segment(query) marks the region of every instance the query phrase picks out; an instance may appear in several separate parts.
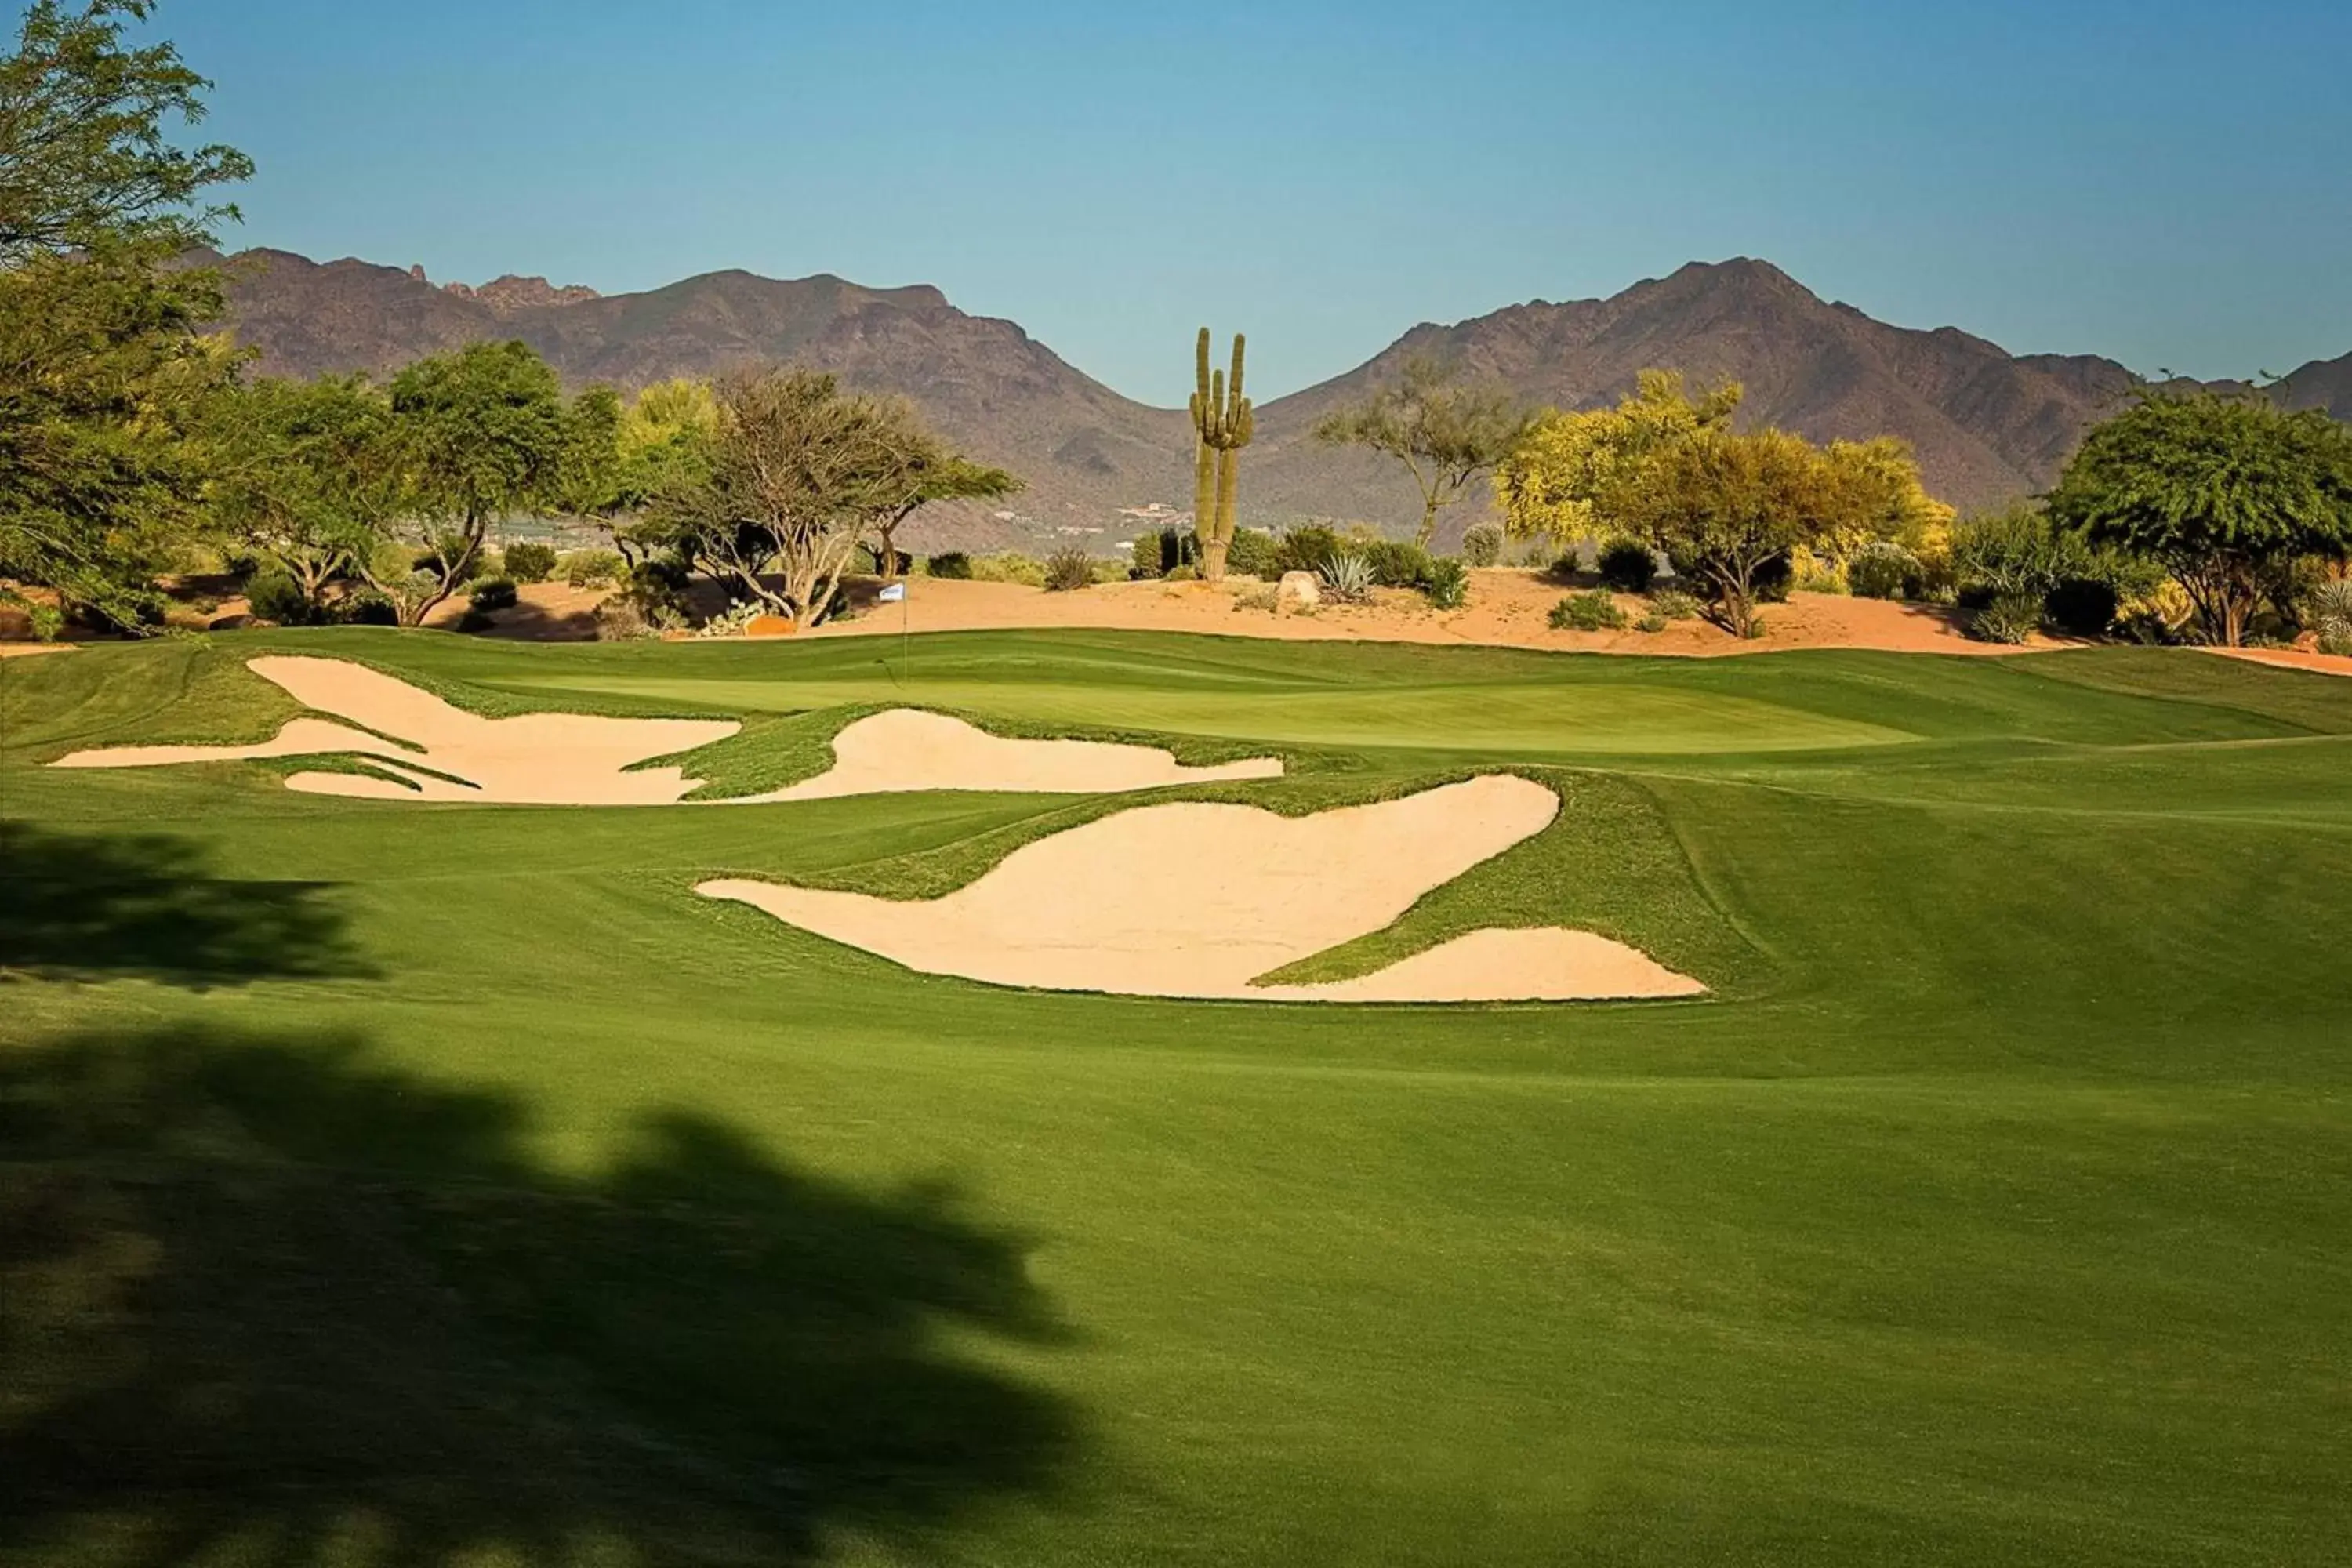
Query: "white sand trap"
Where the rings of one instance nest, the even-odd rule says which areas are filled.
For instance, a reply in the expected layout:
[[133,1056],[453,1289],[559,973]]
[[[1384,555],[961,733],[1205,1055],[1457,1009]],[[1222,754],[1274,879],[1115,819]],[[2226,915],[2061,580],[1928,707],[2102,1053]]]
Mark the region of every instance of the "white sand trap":
[[740,798],[745,803],[783,802],[871,794],[936,790],[1049,793],[1114,793],[1181,784],[1279,776],[1284,767],[1278,758],[1258,758],[1207,766],[1182,765],[1166,750],[1140,745],[1068,740],[999,738],[955,718],[913,709],[897,709],[862,718],[840,731],[834,741],[835,765],[824,773],[776,792]]
[[1544,828],[1559,808],[1552,790],[1511,775],[1488,775],[1391,801],[1293,818],[1239,805],[1181,803],[1129,810],[1024,846],[971,884],[936,900],[903,901],[743,879],[709,880],[698,891],[749,904],[824,937],[874,952],[919,971],[1014,985],[1169,996],[1360,1001],[1558,1000],[1696,994],[1704,987],[1606,938],[1563,930],[1475,931],[1361,979],[1315,985],[1252,987],[1252,978],[1391,924],[1423,894]]
[[52,765],[66,767],[118,767],[321,754],[357,755],[417,786],[356,773],[302,772],[289,776],[288,787],[308,793],[383,799],[551,805],[641,805],[675,803],[700,784],[674,766],[626,773],[634,763],[721,741],[740,728],[732,721],[649,720],[544,713],[494,719],[469,714],[404,681],[346,660],[297,656],[264,656],[247,665],[305,705],[413,743],[413,750],[345,725],[311,718],[291,719],[271,741],[247,746],[149,746],[100,749],[71,753]]

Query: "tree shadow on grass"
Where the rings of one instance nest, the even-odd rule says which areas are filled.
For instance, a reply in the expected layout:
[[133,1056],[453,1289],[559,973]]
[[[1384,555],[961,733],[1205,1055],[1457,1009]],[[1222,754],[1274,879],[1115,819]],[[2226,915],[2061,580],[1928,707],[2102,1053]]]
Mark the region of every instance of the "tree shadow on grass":
[[422,1080],[377,1062],[362,1042],[163,1030],[126,1037],[80,1036],[0,1056],[0,1560],[58,1561],[84,1551],[137,1568],[183,1563],[792,1563],[813,1560],[843,1534],[898,1542],[914,1556],[971,1507],[995,1496],[1048,1494],[1078,1435],[1068,1407],[991,1363],[992,1345],[1052,1345],[1070,1336],[1025,1271],[1026,1242],[973,1222],[945,1185],[873,1196],[791,1170],[728,1126],[678,1111],[647,1118],[611,1169],[589,1178],[549,1173],[527,1155],[515,1101]]
[[323,902],[325,884],[213,878],[196,845],[169,835],[94,836],[58,831],[21,821],[0,822],[0,978],[13,972],[59,979],[142,977],[198,987],[277,978],[363,976],[370,973],[349,947],[341,915]]

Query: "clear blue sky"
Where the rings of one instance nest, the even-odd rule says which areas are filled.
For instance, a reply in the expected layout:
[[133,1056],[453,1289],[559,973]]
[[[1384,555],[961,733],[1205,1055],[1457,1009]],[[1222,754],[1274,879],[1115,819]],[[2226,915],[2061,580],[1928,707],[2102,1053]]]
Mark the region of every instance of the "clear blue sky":
[[258,160],[232,241],[425,267],[436,281],[535,272],[616,292],[731,266],[789,278],[826,270],[873,285],[933,281],[969,311],[1014,318],[1075,364],[1132,396],[1173,404],[1188,390],[1193,328],[1250,332],[1254,391],[1268,397],[1352,367],[1420,320],[1454,321],[1520,300],[1601,295],[1697,258],[1766,257],[1822,293],[1906,326],[1959,325],[2018,352],[2091,352],[2206,376],[2279,371],[2352,348],[2352,0],[1685,4],[984,4],[808,5],[743,0],[167,0],[153,25],[218,83],[209,131]]

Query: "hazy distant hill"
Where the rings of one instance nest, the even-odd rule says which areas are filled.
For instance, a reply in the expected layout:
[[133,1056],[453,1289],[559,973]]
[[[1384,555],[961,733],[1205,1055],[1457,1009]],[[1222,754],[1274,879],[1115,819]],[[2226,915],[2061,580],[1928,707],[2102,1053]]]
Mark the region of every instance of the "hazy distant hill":
[[[829,276],[779,281],[736,270],[705,274],[650,292],[609,296],[513,276],[474,289],[432,284],[417,270],[258,250],[233,258],[232,321],[271,374],[390,370],[415,356],[478,339],[519,337],[537,347],[571,384],[606,382],[621,388],[764,360],[797,361],[834,371],[855,387],[908,395],[969,452],[1024,474],[1032,489],[1011,504],[1029,521],[1010,527],[975,510],[954,520],[956,542],[986,543],[1083,526],[1099,547],[1130,531],[1119,508],[1190,501],[1190,428],[1184,414],[1128,400],[1074,368],[1011,321],[965,314],[930,286],[872,289]],[[2137,379],[2116,362],[2090,356],[2016,355],[1950,327],[1927,331],[1893,327],[1818,297],[1766,262],[1743,259],[1692,265],[1602,300],[1517,305],[1452,326],[1419,325],[1357,371],[1261,406],[1258,441],[1244,460],[1244,513],[1254,521],[1327,515],[1402,525],[1419,510],[1410,482],[1396,467],[1313,444],[1307,432],[1321,412],[1380,382],[1410,353],[1428,353],[1506,384],[1529,402],[1577,408],[1615,399],[1645,366],[1679,368],[1699,383],[1727,375],[1747,384],[1746,415],[1822,439],[1893,433],[1916,446],[1931,489],[1960,506],[1990,504],[2047,487],[2085,425],[2120,404]],[[2291,399],[2352,414],[2352,356],[2299,370],[2286,387]]]
[[2321,408],[2338,420],[2352,421],[2352,353],[2333,360],[2311,362],[2284,378],[2278,385],[2277,394],[2290,408]]

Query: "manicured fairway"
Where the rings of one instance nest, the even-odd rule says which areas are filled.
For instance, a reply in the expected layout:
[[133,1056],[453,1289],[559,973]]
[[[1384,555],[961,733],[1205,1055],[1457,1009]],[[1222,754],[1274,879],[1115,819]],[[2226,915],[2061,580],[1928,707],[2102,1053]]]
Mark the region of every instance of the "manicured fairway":
[[[0,1011],[0,1562],[35,1563],[562,1563],[2265,1564],[2342,1562],[2352,1510],[2352,683],[2168,650],[2094,649],[2003,661],[1820,651],[1699,662],[1075,632],[750,644],[522,647],[420,633],[234,634],[2,663]],[[1562,791],[1559,820],[1325,966],[1359,972],[1480,920],[1598,928],[1713,984],[1703,1002],[1447,1008],[1199,1004],[1015,992],[912,974],[690,890],[729,872],[907,893],[954,886],[1027,838],[1114,802],[955,794],[596,810],[380,804],[289,794],[268,764],[71,773],[37,764],[83,745],[260,740],[294,710],[241,661],[273,649],[358,657],[476,707],[743,717],[747,729],[688,769],[737,794],[814,770],[832,730],[876,704],[925,702],[1015,730],[1161,736],[1189,761],[1279,749],[1289,778],[1190,791],[1298,810],[1507,763]]]

